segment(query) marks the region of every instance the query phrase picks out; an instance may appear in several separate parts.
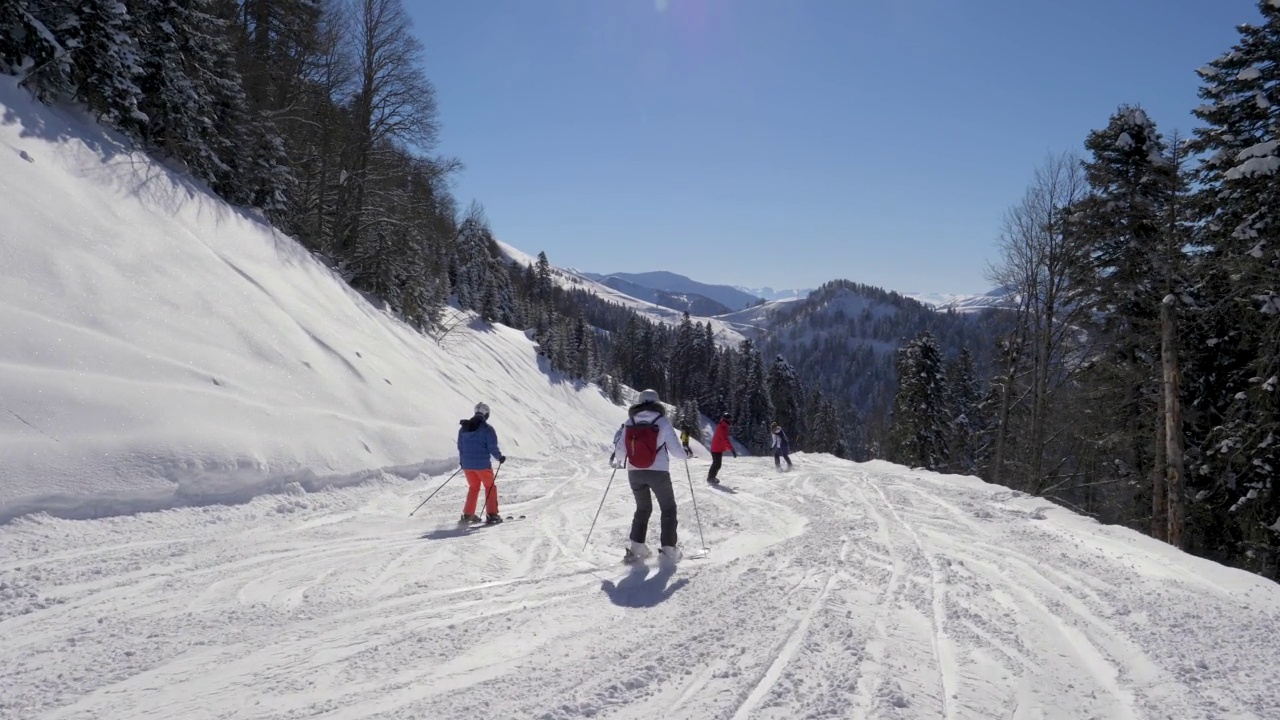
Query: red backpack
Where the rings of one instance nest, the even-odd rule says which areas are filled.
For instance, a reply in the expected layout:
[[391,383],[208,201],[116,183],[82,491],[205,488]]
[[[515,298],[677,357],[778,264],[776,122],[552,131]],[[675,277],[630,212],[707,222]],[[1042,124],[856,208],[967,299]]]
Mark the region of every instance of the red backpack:
[[635,469],[647,469],[653,465],[661,447],[658,442],[660,430],[656,422],[649,422],[639,421],[632,418],[632,424],[626,426],[624,432],[624,444],[627,461]]

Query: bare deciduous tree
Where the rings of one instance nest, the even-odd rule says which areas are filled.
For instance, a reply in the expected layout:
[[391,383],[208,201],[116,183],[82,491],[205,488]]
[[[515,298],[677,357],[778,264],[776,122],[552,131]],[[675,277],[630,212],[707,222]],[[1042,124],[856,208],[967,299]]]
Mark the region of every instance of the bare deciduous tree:
[[337,250],[353,245],[375,218],[366,217],[366,207],[374,179],[371,174],[382,156],[392,156],[405,147],[424,153],[435,146],[438,134],[437,111],[434,88],[423,72],[422,46],[411,32],[411,22],[400,0],[349,0],[348,13],[350,30],[346,40],[349,54],[354,60],[354,82],[349,104],[352,135],[348,150],[347,175],[343,180],[341,230],[337,239]]
[[[1008,483],[1016,479],[1007,477],[1011,432],[1017,431],[1016,478],[1026,490],[1039,495],[1053,484],[1065,463],[1050,459],[1064,456],[1047,452],[1049,444],[1062,439],[1052,434],[1051,423],[1055,398],[1065,386],[1079,358],[1075,356],[1080,344],[1079,307],[1072,302],[1070,273],[1078,248],[1071,233],[1067,209],[1084,197],[1088,185],[1078,159],[1073,153],[1050,157],[1037,171],[1023,199],[1007,212],[998,244],[1001,259],[989,268],[987,278],[1016,297],[1018,326],[1009,339],[1010,372],[998,415],[996,476]],[[1020,410],[1028,418],[1025,429],[1011,426]]]

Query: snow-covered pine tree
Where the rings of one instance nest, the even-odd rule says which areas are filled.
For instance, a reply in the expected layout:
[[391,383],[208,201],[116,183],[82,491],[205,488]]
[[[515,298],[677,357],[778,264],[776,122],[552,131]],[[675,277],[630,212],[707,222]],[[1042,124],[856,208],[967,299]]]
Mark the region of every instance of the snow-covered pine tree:
[[701,429],[699,423],[699,413],[695,401],[690,400],[680,402],[676,422],[676,429],[680,431],[687,430],[690,434],[691,438],[701,441],[702,437]]
[[486,257],[484,276],[484,287],[481,312],[484,319],[489,322],[495,322],[518,328],[523,322],[517,310],[515,297],[505,263],[497,253],[497,247],[490,234],[485,247]]
[[594,373],[595,356],[594,337],[590,327],[586,322],[583,316],[579,314],[574,318],[570,351],[571,358],[570,371],[573,376],[582,379],[589,379]]
[[1158,411],[1160,392],[1160,309],[1167,285],[1166,217],[1176,185],[1175,168],[1167,160],[1167,145],[1144,110],[1123,104],[1112,114],[1106,127],[1090,133],[1085,144],[1091,155],[1083,163],[1089,194],[1069,209],[1071,230],[1078,241],[1072,291],[1078,306],[1087,309],[1096,361],[1085,363],[1077,381],[1083,386],[1090,422],[1076,431],[1090,436],[1087,445],[1101,453],[1096,466],[1116,470],[1112,476],[1094,480],[1142,489],[1136,503],[1117,499],[1120,504],[1133,506],[1132,515],[1149,516],[1153,505],[1164,513],[1164,418]]
[[207,0],[125,0],[129,13],[136,21],[139,60],[143,71],[137,83],[142,92],[138,108],[149,118],[142,134],[150,146],[187,164],[193,174],[220,190],[232,171],[226,160],[232,154],[231,123],[244,118],[244,102],[227,37],[223,20],[215,14]]
[[698,366],[697,341],[700,334],[691,319],[689,313],[685,312],[676,330],[674,345],[670,356],[671,360],[669,373],[670,397],[673,401],[681,401],[687,398],[696,397],[696,383],[706,370]]
[[946,409],[946,391],[941,353],[934,337],[926,332],[898,350],[897,359],[898,384],[890,433],[890,458],[895,462],[909,466],[941,471],[949,470],[948,421]]
[[117,0],[75,0],[63,8],[54,31],[70,55],[73,96],[97,114],[100,119],[135,138],[148,118],[138,108],[141,92],[135,80],[142,73],[137,56],[137,44],[131,33],[135,24],[124,5]]
[[1207,545],[1229,541],[1248,567],[1276,573],[1280,562],[1280,540],[1269,526],[1280,520],[1280,492],[1274,477],[1280,465],[1280,5],[1274,0],[1260,0],[1261,23],[1238,25],[1239,39],[1230,51],[1200,69],[1202,105],[1194,111],[1205,126],[1196,129],[1193,149],[1206,155],[1198,171],[1202,230],[1198,243],[1203,247],[1194,268],[1204,310],[1193,321],[1193,346],[1212,346],[1219,357],[1212,359],[1215,371],[1188,384],[1187,390],[1201,417],[1220,418],[1195,454],[1203,458],[1198,471],[1190,474],[1203,503],[1216,505],[1214,517],[1198,523],[1197,532],[1212,532],[1216,519],[1232,518],[1236,532],[1195,542]]
[[0,0],[0,71],[23,76],[22,83],[42,99],[47,100],[72,89],[72,66],[70,53],[52,30],[58,23],[64,8],[51,2],[32,2],[28,0]]
[[718,381],[719,364],[711,322],[695,324],[695,330],[701,330],[701,334],[695,332],[694,352],[695,356],[691,363],[695,370],[697,381],[695,388],[695,396],[700,412],[712,418],[718,417],[718,412],[723,412],[724,408],[717,406],[719,396]]
[[945,366],[945,378],[948,425],[948,453],[951,471],[960,474],[976,474],[979,442],[987,426],[982,414],[981,399],[972,355],[967,347],[962,349],[959,355]]
[[[276,112],[295,107],[308,92],[308,84],[325,48],[323,15],[325,7],[323,0],[222,0],[239,6],[232,17],[236,32],[235,42],[244,89],[253,112]],[[337,14],[338,8],[329,5],[330,12]]]
[[734,436],[757,453],[765,452],[770,445],[769,424],[774,415],[774,409],[770,400],[767,376],[760,353],[754,342],[750,338],[742,340],[738,348],[738,377],[734,418]]
[[521,322],[509,271],[490,229],[482,208],[473,202],[457,231],[450,275],[455,295],[461,308],[478,312],[485,321],[519,326]]
[[808,397],[806,414],[809,416],[808,429],[805,442],[801,447],[810,452],[835,454],[839,457],[844,457],[844,432],[834,403],[818,389]]
[[774,411],[773,420],[781,425],[794,447],[801,447],[806,434],[804,411],[804,389],[792,365],[782,355],[777,355],[769,370],[768,382],[769,394]]
[[710,404],[711,412],[707,414],[715,419],[721,414],[727,412],[733,413],[737,410],[735,401],[738,391],[737,353],[729,347],[716,352],[716,368],[713,398]]
[[485,271],[487,267],[487,259],[484,244],[485,221],[481,210],[474,203],[459,227],[455,238],[453,257],[451,263],[450,277],[453,293],[461,309],[478,310],[483,297]]
[[552,271],[545,251],[540,251],[535,263],[532,267],[533,277],[532,295],[535,301],[542,303],[549,303],[552,298],[553,290],[555,286]]

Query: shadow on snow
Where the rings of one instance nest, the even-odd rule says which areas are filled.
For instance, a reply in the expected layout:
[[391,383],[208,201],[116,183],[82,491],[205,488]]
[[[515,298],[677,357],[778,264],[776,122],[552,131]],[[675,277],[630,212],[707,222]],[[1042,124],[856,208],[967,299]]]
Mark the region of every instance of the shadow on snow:
[[470,534],[472,531],[469,525],[454,526],[448,526],[429,531],[420,536],[420,539],[431,540],[437,540],[464,536]]
[[651,577],[648,573],[649,567],[638,562],[624,579],[616,583],[610,580],[602,581],[601,588],[613,604],[623,607],[653,607],[668,599],[678,590],[688,584],[688,580],[683,578],[668,585],[674,574],[674,568],[662,566]]

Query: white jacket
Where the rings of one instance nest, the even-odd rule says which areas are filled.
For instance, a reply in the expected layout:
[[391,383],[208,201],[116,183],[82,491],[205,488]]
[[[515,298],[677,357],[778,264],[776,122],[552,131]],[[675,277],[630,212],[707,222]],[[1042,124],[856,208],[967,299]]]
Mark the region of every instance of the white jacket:
[[[670,471],[670,454],[678,449],[681,457],[685,456],[678,435],[668,419],[656,411],[647,410],[636,413],[635,418],[643,422],[656,422],[659,429],[659,451],[652,465],[648,468],[631,468],[637,470]],[[625,430],[627,426],[635,424],[630,416],[621,426],[615,436],[614,440],[615,446],[614,451],[615,457],[619,462],[626,458],[625,437]]]

